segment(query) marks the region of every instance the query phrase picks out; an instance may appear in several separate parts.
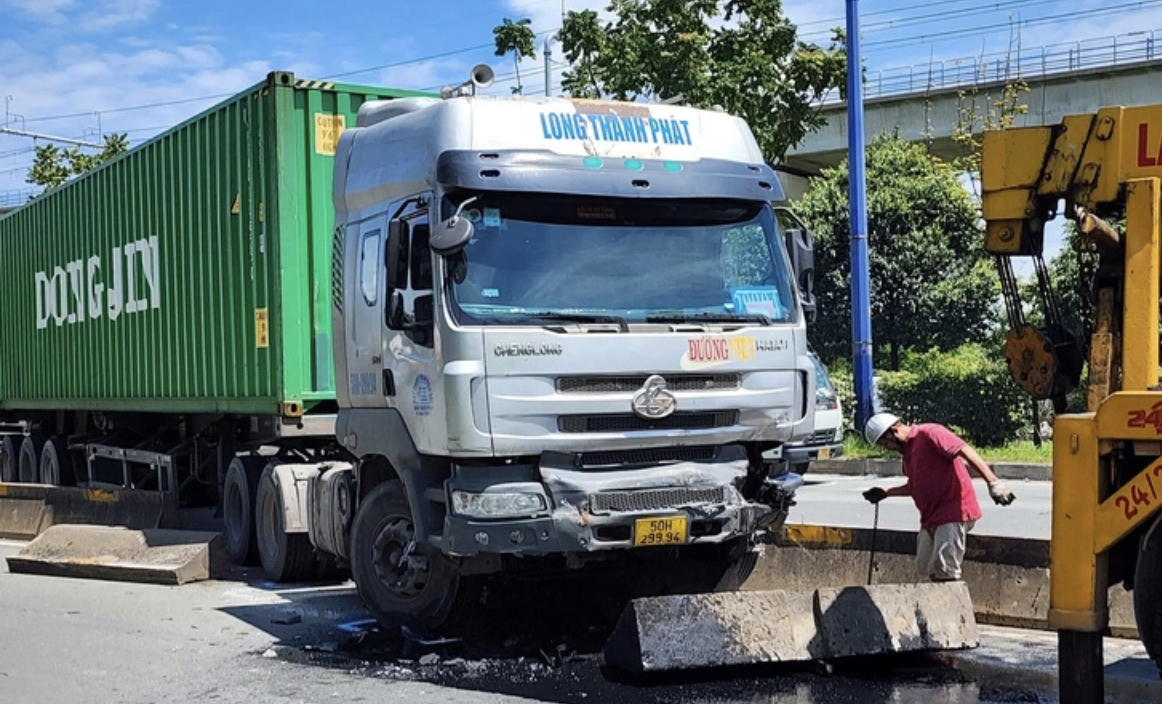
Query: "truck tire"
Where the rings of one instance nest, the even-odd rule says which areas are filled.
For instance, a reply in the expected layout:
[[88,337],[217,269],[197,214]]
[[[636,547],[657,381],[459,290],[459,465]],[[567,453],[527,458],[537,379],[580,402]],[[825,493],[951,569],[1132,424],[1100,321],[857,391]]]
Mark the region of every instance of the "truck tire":
[[6,482],[10,483],[19,481],[18,458],[18,446],[11,435],[0,436],[0,482]]
[[306,581],[315,577],[316,557],[307,533],[286,533],[285,510],[279,476],[275,471],[278,462],[270,462],[263,468],[258,484],[255,506],[255,530],[259,557],[266,575],[270,580],[278,583]]
[[227,554],[234,563],[240,565],[255,565],[259,563],[254,517],[258,484],[265,462],[264,458],[250,457],[234,457],[228,466],[223,487],[223,516],[225,527],[225,542]]
[[1148,654],[1156,663],[1162,677],[1162,516],[1143,537],[1140,544],[1133,590],[1133,599],[1135,618],[1140,637]]
[[20,447],[18,464],[19,480],[24,483],[40,483],[39,461],[44,441],[39,435],[30,435],[25,437]]
[[425,546],[414,545],[415,559],[410,559],[404,554],[414,535],[413,521],[403,485],[398,481],[388,481],[377,486],[362,500],[353,522],[351,540],[351,573],[363,602],[381,624],[388,626],[403,626],[424,633],[448,629],[471,604],[474,585],[459,575],[458,568],[447,556]]
[[60,436],[53,436],[43,445],[39,465],[39,475],[42,483],[58,486],[72,486],[75,482],[72,461],[65,439]]

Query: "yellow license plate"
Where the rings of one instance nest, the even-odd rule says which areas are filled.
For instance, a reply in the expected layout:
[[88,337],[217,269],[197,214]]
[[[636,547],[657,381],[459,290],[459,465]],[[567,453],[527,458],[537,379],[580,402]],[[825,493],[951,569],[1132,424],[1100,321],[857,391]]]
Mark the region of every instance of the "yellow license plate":
[[827,459],[831,456],[831,452],[830,448],[821,448],[818,452],[817,459]]
[[661,518],[644,518],[635,520],[634,546],[647,546],[685,544],[687,540],[687,516],[673,516]]

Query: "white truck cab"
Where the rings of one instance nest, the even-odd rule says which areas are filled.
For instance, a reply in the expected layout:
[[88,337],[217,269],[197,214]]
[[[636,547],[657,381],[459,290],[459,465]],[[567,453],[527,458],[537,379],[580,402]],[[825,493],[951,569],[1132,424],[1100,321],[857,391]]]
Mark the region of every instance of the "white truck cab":
[[356,510],[341,513],[329,550],[349,561],[360,592],[377,618],[416,626],[439,627],[471,593],[475,576],[537,565],[579,569],[593,561],[623,561],[627,577],[639,569],[670,570],[676,581],[664,589],[694,591],[737,586],[753,563],[753,541],[761,529],[782,522],[799,481],[794,475],[768,476],[762,452],[813,433],[816,383],[794,271],[770,202],[783,197],[745,122],[724,113],[670,105],[573,100],[459,96],[448,99],[415,98],[366,104],[339,142],[333,191],[336,211],[333,306],[339,442],[359,460],[354,468],[325,474],[319,484],[349,487]]

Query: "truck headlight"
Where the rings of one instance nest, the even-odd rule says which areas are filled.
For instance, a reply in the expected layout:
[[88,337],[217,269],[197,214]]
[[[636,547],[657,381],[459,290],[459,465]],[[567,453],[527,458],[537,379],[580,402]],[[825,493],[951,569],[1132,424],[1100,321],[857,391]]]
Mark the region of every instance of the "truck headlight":
[[544,496],[536,493],[516,492],[474,493],[455,489],[452,493],[452,507],[455,514],[473,518],[501,518],[531,516],[546,510],[547,506]]

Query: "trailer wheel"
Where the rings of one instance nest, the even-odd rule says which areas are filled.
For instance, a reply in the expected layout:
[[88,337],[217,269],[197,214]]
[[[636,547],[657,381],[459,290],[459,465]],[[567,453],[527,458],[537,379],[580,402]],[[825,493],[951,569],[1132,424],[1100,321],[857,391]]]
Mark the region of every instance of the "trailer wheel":
[[0,436],[0,482],[19,482],[18,455],[17,445],[13,439],[13,435]]
[[459,575],[457,566],[449,558],[427,546],[415,542],[413,520],[402,482],[387,481],[374,488],[363,500],[353,522],[351,540],[351,572],[362,600],[375,617],[384,625],[401,625],[423,632],[440,630],[451,624],[462,609],[470,608],[475,585]]
[[227,554],[236,565],[257,565],[259,560],[254,517],[258,484],[265,462],[264,458],[252,457],[234,457],[229,464],[223,486],[223,515],[225,526],[225,541]]
[[59,486],[71,485],[75,483],[72,461],[65,439],[60,436],[52,436],[43,446],[40,458],[39,469],[41,483]]
[[285,511],[278,475],[275,471],[278,462],[271,462],[263,469],[258,485],[255,510],[256,514],[255,525],[259,556],[267,577],[274,582],[296,582],[308,580],[314,576],[316,563],[315,552],[306,533],[287,533],[285,529]]
[[28,435],[22,442],[19,454],[18,470],[20,481],[26,483],[40,483],[39,461],[44,443],[44,439],[37,435]]
[[1135,618],[1140,637],[1149,655],[1157,665],[1162,676],[1162,516],[1143,537],[1140,544],[1133,593],[1133,599]]

